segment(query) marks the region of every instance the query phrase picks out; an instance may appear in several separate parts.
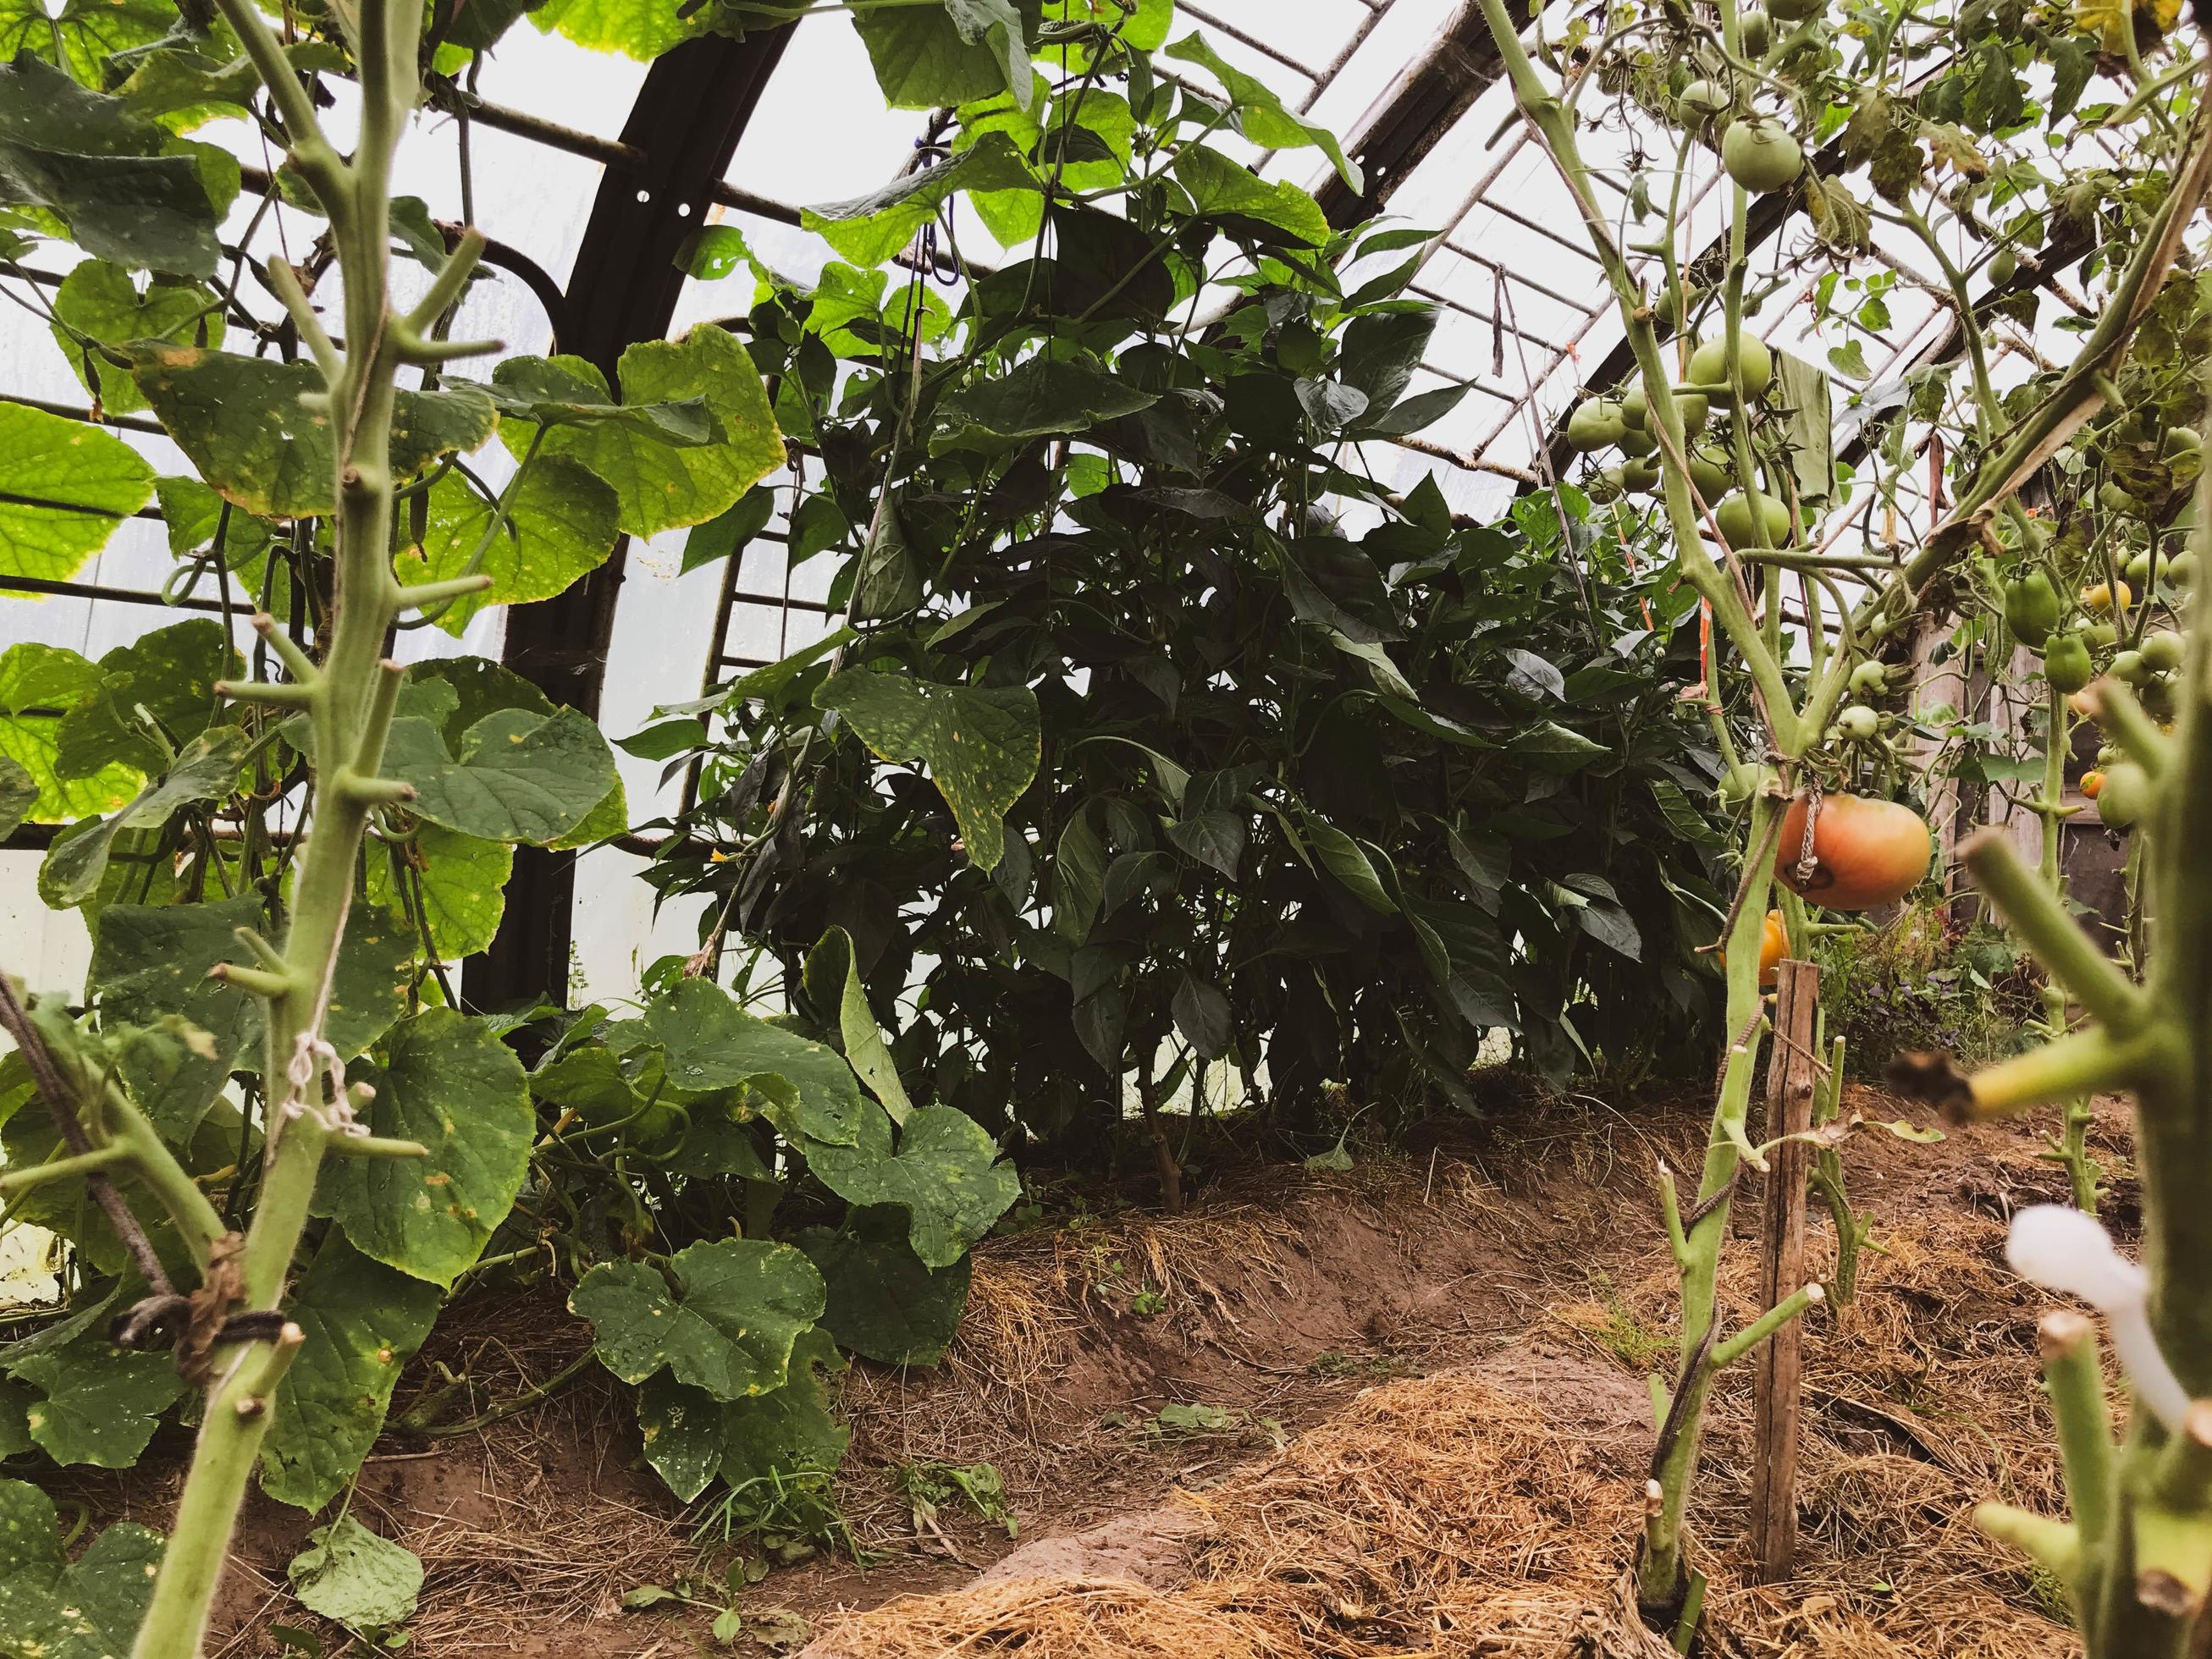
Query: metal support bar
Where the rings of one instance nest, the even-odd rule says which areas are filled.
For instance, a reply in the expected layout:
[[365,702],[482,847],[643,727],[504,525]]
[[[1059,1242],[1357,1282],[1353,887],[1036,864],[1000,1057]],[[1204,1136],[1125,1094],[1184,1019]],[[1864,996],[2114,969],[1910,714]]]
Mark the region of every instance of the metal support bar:
[[[646,160],[602,181],[567,288],[571,325],[566,348],[598,365],[612,380],[624,346],[664,337],[688,277],[675,265],[677,249],[699,222],[698,206],[713,198],[792,31],[775,28],[740,41],[711,35],[678,46],[655,61],[644,81],[620,139]],[[519,848],[501,929],[485,955],[464,965],[464,1000],[479,1007],[502,1007],[542,997],[564,1001],[568,983],[576,854]],[[511,611],[503,659],[559,703],[595,714],[626,560],[626,544],[619,544],[603,566],[557,597]]]

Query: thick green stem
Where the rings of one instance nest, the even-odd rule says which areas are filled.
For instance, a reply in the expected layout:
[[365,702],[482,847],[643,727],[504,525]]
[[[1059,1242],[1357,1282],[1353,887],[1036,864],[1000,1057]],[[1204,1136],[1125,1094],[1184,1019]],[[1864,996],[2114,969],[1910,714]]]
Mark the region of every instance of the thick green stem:
[[[2203,856],[2201,825],[2212,810],[2212,641],[2193,617],[2177,696],[2179,724],[2137,834],[2158,937],[2144,987],[2117,995],[2121,976],[2064,918],[2047,890],[2037,889],[2042,911],[2023,932],[2056,980],[2074,990],[2100,1024],[1972,1080],[1975,1099],[2020,1086],[2019,1068],[2055,1054],[2050,1072],[2087,1082],[2100,1052],[2113,1066],[2107,1078],[2134,1093],[2150,1345],[2130,1346],[2118,1301],[2106,1304],[2120,1354],[2139,1389],[2124,1441],[2113,1447],[2093,1340],[2086,1320],[2064,1312],[2046,1316],[2042,1329],[2048,1383],[2075,1518],[2073,1525],[1989,1505],[1976,1518],[1991,1534],[2035,1553],[2066,1575],[2089,1659],[2178,1659],[2196,1650],[2212,1576],[2212,1206],[2205,1203],[2204,1171],[2212,1166],[2212,861]],[[2156,1364],[2192,1404],[2149,1410],[2144,1369]],[[1996,858],[1975,866],[1985,886],[2024,872]],[[2212,508],[2212,479],[2199,479],[2199,526]],[[2200,555],[2212,558],[2212,537],[2199,528]],[[2107,735],[2127,729],[2124,708]]]
[[[307,847],[298,868],[280,964],[253,970],[268,1000],[264,1082],[270,1150],[256,1211],[238,1261],[247,1308],[276,1309],[302,1236],[319,1169],[333,1130],[350,1106],[343,1088],[325,1102],[323,1083],[336,1064],[321,1038],[362,843],[374,805],[405,792],[377,778],[400,671],[380,661],[384,641],[403,601],[390,565],[394,490],[389,457],[397,372],[404,357],[405,328],[392,313],[388,288],[390,170],[394,150],[416,103],[422,0],[365,0],[356,16],[362,111],[361,140],[349,163],[338,161],[264,19],[248,0],[219,0],[225,15],[266,82],[287,126],[291,152],[316,191],[332,226],[345,304],[344,356],[316,349],[327,377],[324,411],[335,435],[337,504],[331,611],[320,664],[268,632],[302,691],[313,730],[316,765]],[[135,1659],[197,1659],[242,1497],[274,1411],[273,1387],[299,1344],[295,1327],[271,1343],[245,1345],[219,1355],[198,1445],[135,1651]],[[465,279],[465,246],[441,284]]]

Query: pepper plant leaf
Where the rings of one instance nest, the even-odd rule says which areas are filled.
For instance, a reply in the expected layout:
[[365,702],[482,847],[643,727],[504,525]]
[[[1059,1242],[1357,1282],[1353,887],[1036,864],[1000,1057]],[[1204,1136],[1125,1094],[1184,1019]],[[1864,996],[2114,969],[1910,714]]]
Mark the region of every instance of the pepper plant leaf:
[[807,994],[817,1008],[836,1007],[845,1058],[896,1123],[903,1124],[913,1109],[870,1006],[860,979],[850,935],[842,927],[827,930],[804,964],[803,977]]
[[1004,851],[1004,816],[1034,780],[1042,754],[1042,724],[1036,694],[1024,685],[988,689],[920,681],[898,675],[855,669],[836,674],[816,690],[816,707],[837,712],[875,754],[895,763],[918,761],[928,765],[938,790],[951,809],[970,860],[987,872],[996,866]]

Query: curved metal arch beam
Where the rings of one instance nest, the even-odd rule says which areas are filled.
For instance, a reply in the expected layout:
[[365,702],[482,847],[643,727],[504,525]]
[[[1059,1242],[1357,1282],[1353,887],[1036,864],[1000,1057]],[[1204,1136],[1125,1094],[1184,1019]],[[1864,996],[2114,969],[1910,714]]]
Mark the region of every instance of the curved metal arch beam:
[[[567,287],[562,349],[594,363],[614,382],[620,354],[631,343],[664,337],[687,278],[676,264],[677,252],[716,196],[735,149],[789,40],[788,27],[734,40],[712,35],[678,46],[652,64],[619,139],[640,157],[634,167],[610,167],[602,180]],[[575,853],[519,848],[501,929],[487,952],[464,966],[463,996],[474,1007],[497,1010],[543,999],[564,1004],[569,974]],[[596,714],[628,545],[620,541],[603,567],[555,599],[510,611],[503,660],[555,702]]]

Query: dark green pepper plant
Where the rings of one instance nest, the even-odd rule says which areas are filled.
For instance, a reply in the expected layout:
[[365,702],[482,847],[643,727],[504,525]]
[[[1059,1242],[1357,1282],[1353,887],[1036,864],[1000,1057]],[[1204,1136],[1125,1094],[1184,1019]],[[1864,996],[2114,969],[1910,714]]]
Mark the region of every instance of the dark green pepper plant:
[[[1698,676],[1694,595],[1598,532],[1579,489],[1532,495],[1496,525],[1455,517],[1432,481],[1400,496],[1368,471],[1368,456],[1448,411],[1464,388],[1413,388],[1436,319],[1409,291],[1418,228],[1333,228],[1304,191],[1259,179],[1208,144],[1224,126],[1277,143],[1319,141],[1233,72],[1226,103],[1170,82],[1131,24],[1071,42],[1070,71],[1024,117],[1005,96],[956,106],[933,162],[865,199],[808,216],[842,254],[811,292],[765,282],[745,322],[785,422],[821,456],[786,506],[793,558],[846,552],[821,641],[665,714],[638,750],[698,768],[698,786],[647,877],[667,893],[708,895],[702,940],[793,983],[817,939],[842,927],[906,1083],[1053,1160],[1097,1169],[1115,1158],[1128,1118],[1162,1194],[1177,1201],[1198,1102],[1248,1101],[1310,1151],[1328,1145],[1333,1098],[1389,1115],[1439,1103],[1472,1109],[1471,1066],[1510,1056],[1550,1072],[1692,1063],[1718,985],[1697,949],[1725,910],[1710,795],[1723,766],[1705,715],[1677,695]],[[1041,231],[1036,256],[971,278],[948,305],[919,279],[869,270],[921,231],[964,252],[969,210],[1009,243]],[[1164,46],[1165,58],[1220,68],[1195,39]]]

